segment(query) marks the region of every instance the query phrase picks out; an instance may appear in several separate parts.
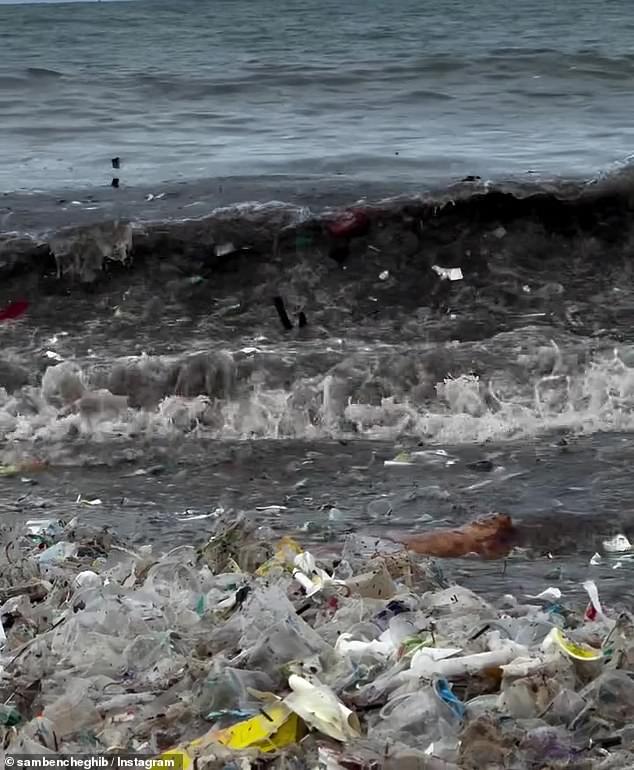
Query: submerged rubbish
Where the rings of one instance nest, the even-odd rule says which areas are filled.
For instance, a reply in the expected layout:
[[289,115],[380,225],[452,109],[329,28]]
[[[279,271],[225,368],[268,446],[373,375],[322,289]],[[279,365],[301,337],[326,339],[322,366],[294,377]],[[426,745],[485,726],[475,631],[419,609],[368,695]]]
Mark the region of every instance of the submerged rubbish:
[[[0,557],[0,728],[3,754],[135,753],[159,757],[180,756],[183,769],[249,768],[391,770],[402,766],[425,769],[570,767],[579,768],[624,768],[634,763],[634,734],[629,725],[634,707],[634,618],[601,605],[597,584],[587,580],[588,606],[573,606],[561,589],[549,587],[510,608],[507,595],[499,608],[464,587],[448,584],[435,560],[419,555],[425,535],[409,537],[404,546],[350,534],[339,551],[321,559],[290,537],[268,543],[254,520],[225,511],[213,521],[210,535],[200,547],[181,546],[159,555],[149,545],[134,549],[108,531],[85,526],[80,520],[32,519],[4,533]],[[445,533],[487,543],[484,556],[511,523],[499,515]]]
[[28,301],[20,299],[12,302],[8,305],[0,310],[0,321],[11,320],[21,317],[27,310],[29,306]]

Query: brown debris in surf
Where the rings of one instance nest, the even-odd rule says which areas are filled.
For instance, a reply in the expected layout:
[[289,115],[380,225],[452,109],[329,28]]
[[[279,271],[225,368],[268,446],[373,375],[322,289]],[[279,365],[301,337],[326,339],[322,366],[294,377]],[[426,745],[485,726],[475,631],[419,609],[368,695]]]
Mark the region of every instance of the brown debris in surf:
[[398,541],[417,554],[446,558],[455,558],[475,554],[484,559],[496,559],[506,557],[514,546],[515,530],[510,516],[503,514],[495,514],[480,518],[461,527],[453,529],[437,529],[421,534],[401,537]]

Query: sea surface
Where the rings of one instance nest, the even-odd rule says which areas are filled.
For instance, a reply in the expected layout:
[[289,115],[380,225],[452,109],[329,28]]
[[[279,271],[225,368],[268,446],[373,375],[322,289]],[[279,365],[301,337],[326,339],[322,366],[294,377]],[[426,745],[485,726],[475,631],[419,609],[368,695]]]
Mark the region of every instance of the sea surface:
[[363,180],[425,183],[470,174],[488,177],[530,173],[591,176],[619,163],[632,153],[634,134],[631,117],[634,76],[634,15],[627,0],[546,2],[379,0],[142,0],[130,2],[0,5],[0,106],[2,146],[1,191],[101,185],[110,181],[112,156],[122,158],[121,181],[131,185],[254,174],[343,175]]
[[[468,559],[447,565],[451,575],[490,592],[534,593],[553,583],[572,596],[590,574],[610,601],[627,601],[633,565],[630,553],[611,555],[605,541],[619,533],[634,541],[632,462],[634,458],[634,179],[628,158],[634,150],[634,15],[626,1],[571,3],[360,2],[220,1],[0,5],[0,311],[25,299],[26,313],[0,322],[0,515],[4,521],[49,515],[108,523],[138,543],[150,541],[161,547],[204,538],[207,525],[220,510],[249,510],[276,534],[291,532],[314,549],[336,548],[348,532],[383,535],[462,523],[488,511],[507,511],[519,525],[519,548],[505,568]],[[293,328],[284,329],[273,298],[283,302]],[[404,451],[412,464],[388,463]]]

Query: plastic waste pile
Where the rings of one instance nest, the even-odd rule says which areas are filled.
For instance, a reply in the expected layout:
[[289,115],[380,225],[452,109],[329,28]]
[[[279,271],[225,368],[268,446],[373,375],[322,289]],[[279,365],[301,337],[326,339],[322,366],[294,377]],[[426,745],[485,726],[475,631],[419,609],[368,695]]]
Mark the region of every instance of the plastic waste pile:
[[621,768],[634,766],[634,618],[602,607],[596,584],[587,582],[588,604],[575,612],[555,586],[531,597],[505,597],[495,606],[466,588],[448,584],[435,561],[373,538],[350,535],[338,554],[318,559],[289,536],[271,543],[271,531],[243,516],[222,516],[202,546],[182,546],[160,556],[149,546],[131,548],[106,529],[91,529],[76,521],[34,520],[2,533],[0,572],[0,725],[3,753],[136,753],[158,757],[179,756],[184,770],[263,767],[334,770],[493,768]]

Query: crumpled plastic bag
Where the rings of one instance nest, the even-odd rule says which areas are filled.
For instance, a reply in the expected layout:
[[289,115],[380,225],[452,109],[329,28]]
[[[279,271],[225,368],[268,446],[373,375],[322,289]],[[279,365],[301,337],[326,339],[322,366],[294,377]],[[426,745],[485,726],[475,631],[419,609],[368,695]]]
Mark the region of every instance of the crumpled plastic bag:
[[296,675],[291,675],[288,680],[292,691],[284,700],[285,705],[302,718],[307,725],[326,735],[342,742],[361,736],[361,728],[358,718],[354,712],[342,704],[330,688],[318,681],[313,682]]

